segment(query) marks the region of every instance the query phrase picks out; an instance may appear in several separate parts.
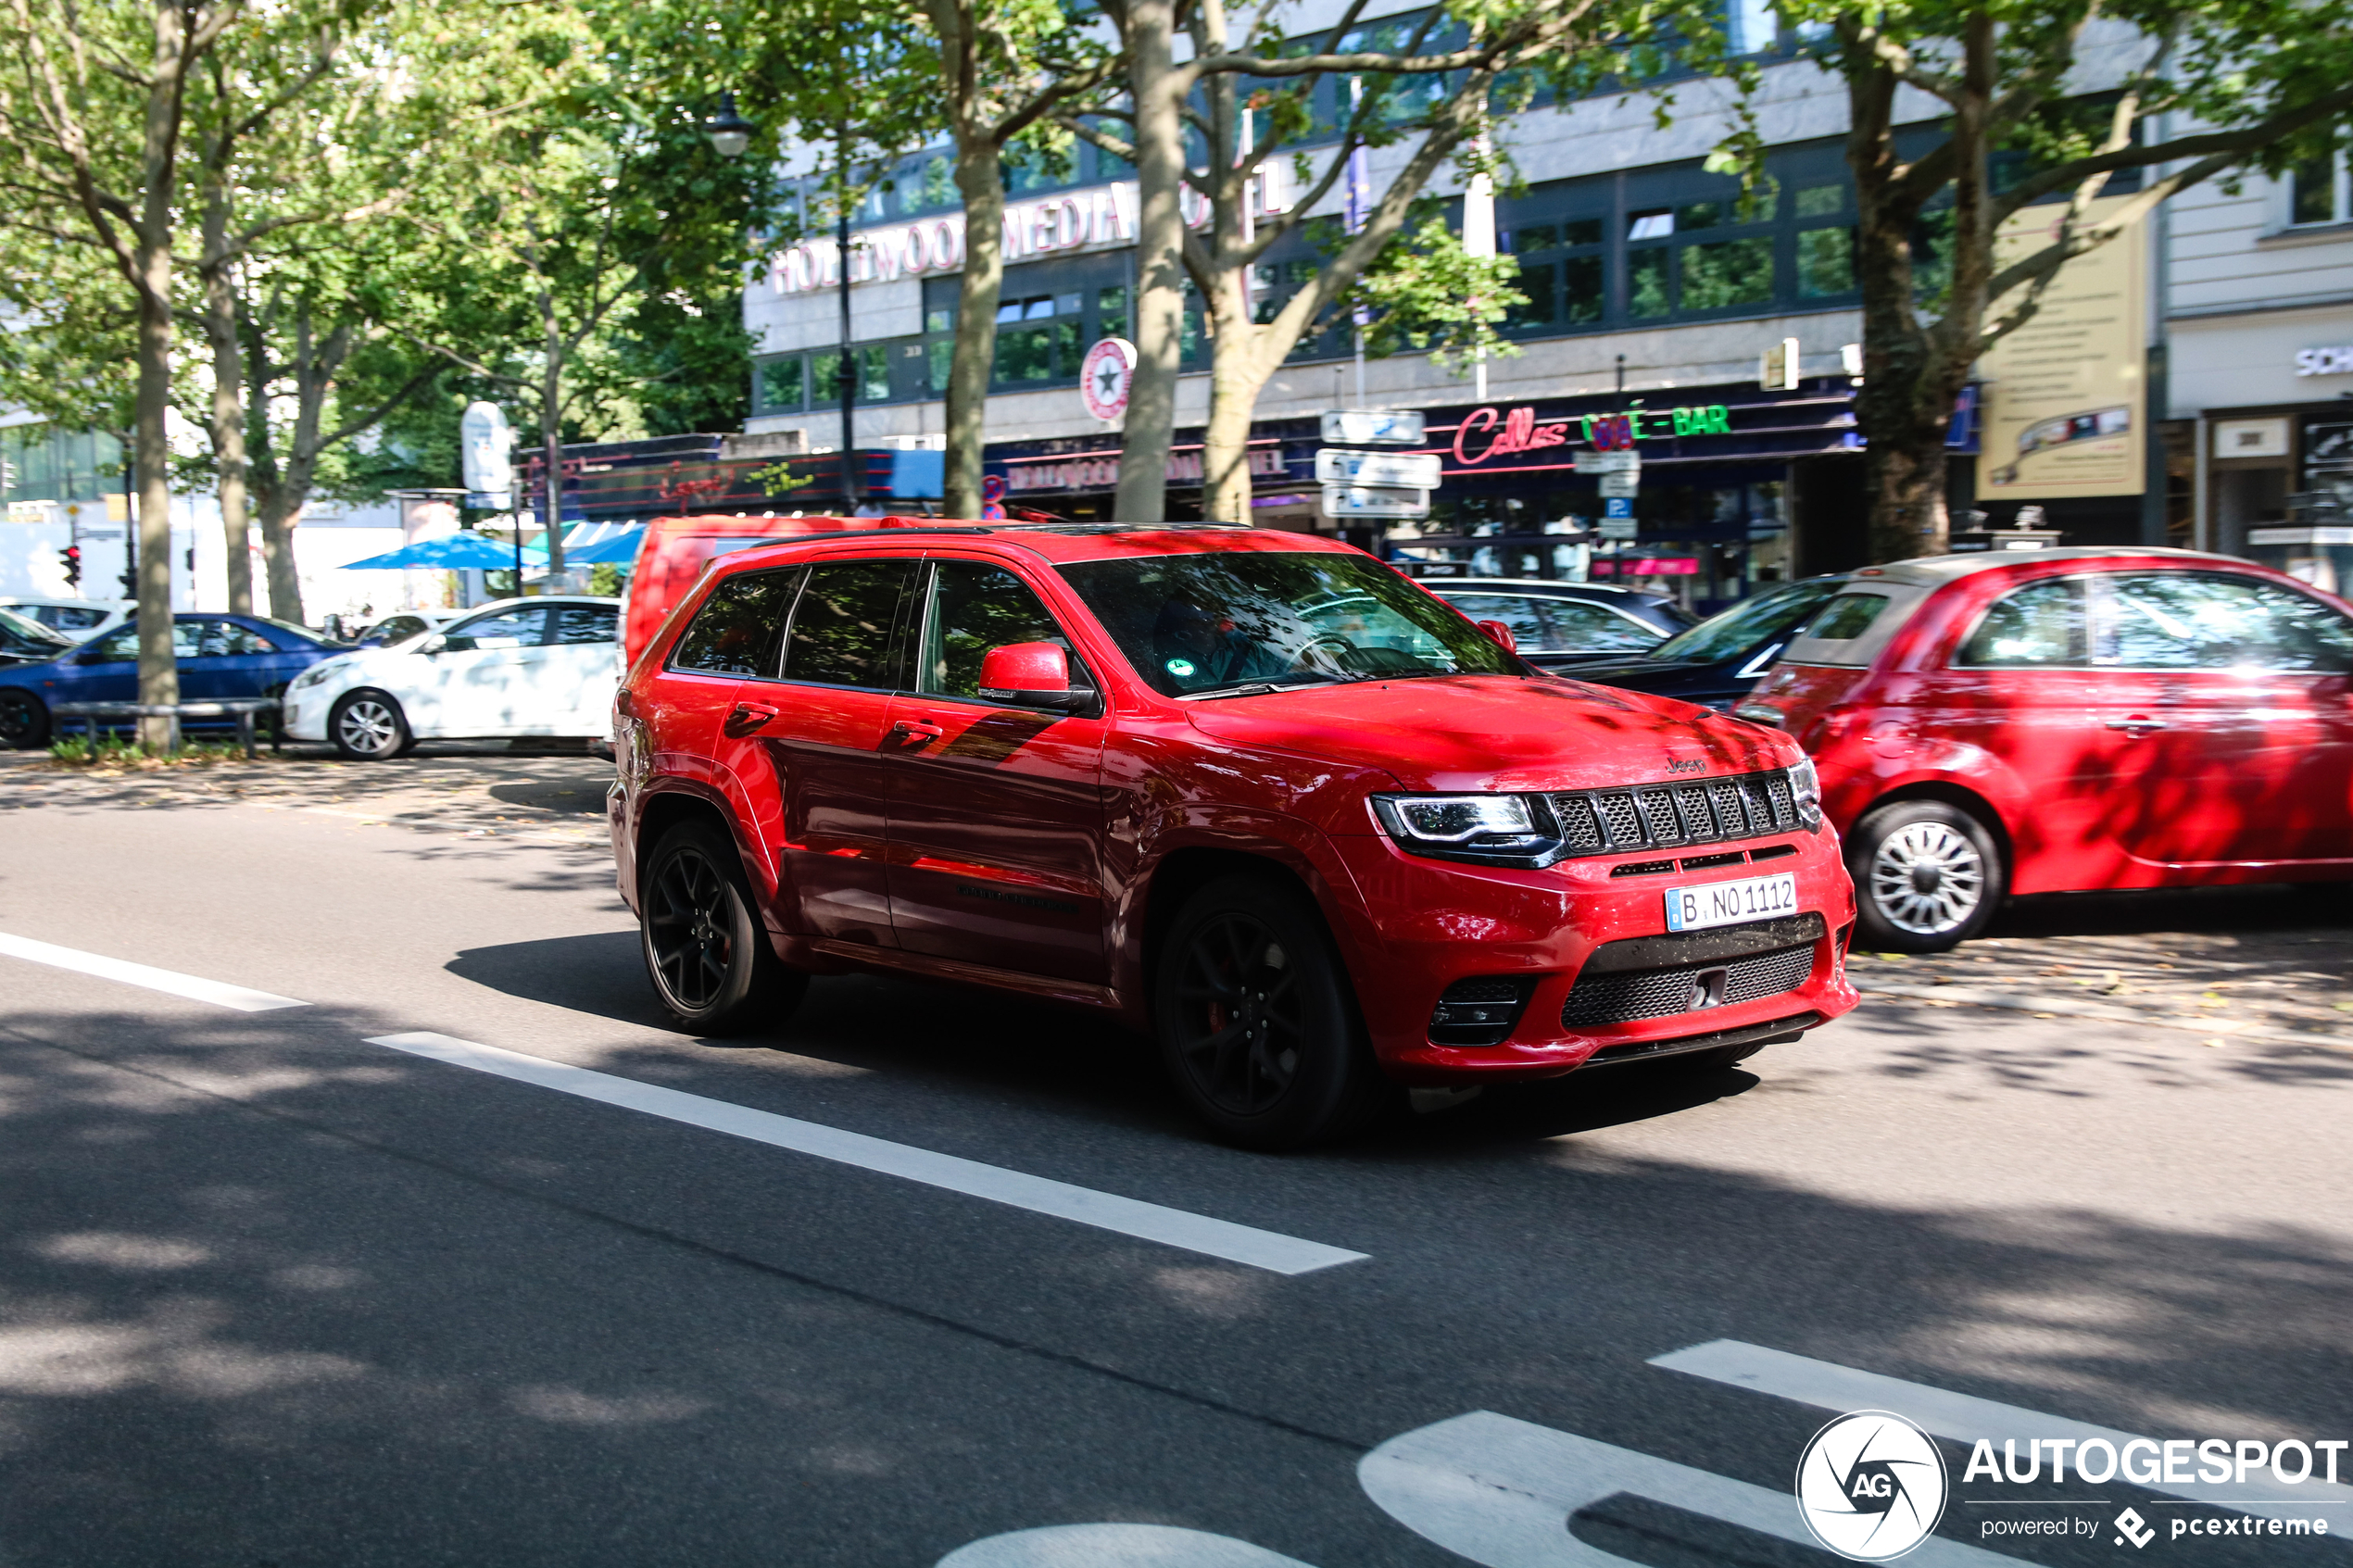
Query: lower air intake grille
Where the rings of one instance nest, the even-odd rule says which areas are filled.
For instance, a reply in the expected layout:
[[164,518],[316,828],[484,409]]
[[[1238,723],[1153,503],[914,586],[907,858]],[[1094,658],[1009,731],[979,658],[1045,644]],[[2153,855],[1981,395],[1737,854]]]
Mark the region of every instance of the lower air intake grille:
[[1582,975],[1564,1005],[1561,1019],[1564,1027],[1590,1027],[1669,1016],[1709,1007],[1752,1001],[1794,990],[1805,983],[1814,967],[1814,943],[1733,959],[1724,964]]

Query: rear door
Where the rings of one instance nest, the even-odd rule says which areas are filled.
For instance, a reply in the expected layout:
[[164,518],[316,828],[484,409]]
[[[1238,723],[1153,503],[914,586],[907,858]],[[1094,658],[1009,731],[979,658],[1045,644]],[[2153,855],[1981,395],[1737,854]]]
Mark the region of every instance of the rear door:
[[792,904],[779,915],[811,935],[878,946],[894,946],[887,892],[887,784],[884,755],[891,732],[891,708],[904,661],[901,633],[921,561],[912,554],[875,558],[826,559],[812,563],[794,602],[777,681],[739,689],[736,704],[776,710],[773,718],[749,710],[738,725],[761,719],[752,735],[768,766],[762,774],[735,753],[755,804],[754,818]]
[[902,948],[1027,973],[1100,983],[1107,978],[1103,939],[1101,758],[1107,721],[1100,695],[1090,714],[998,703],[979,696],[978,677],[988,649],[1011,644],[1051,641],[1070,651],[1075,682],[1096,687],[1066,632],[1034,589],[1008,567],[984,559],[934,559],[915,622],[915,676],[891,708],[893,744],[887,753],[891,854],[888,881],[892,922]]
[[2353,681],[2353,624],[2320,599],[2263,579],[2221,571],[2146,571],[2104,574],[2091,579],[2095,662],[2131,687],[2132,701],[2103,717],[2107,727],[2130,734],[2129,765],[2118,777],[2120,843],[2137,859],[2169,864],[2353,858],[2353,814],[2347,804],[2353,771],[2353,709],[2348,709],[2348,683]]
[[612,726],[611,709],[619,674],[619,606],[559,602],[550,607],[551,625],[544,678],[552,733],[570,735],[610,735]]

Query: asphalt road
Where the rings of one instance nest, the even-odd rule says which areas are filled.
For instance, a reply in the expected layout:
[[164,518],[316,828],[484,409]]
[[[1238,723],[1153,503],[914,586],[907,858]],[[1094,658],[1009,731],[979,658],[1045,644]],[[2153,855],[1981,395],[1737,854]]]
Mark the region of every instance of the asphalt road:
[[[1211,1145],[1176,1108],[1141,1044],[1070,1014],[897,980],[826,979],[773,1039],[708,1046],[661,1027],[600,845],[559,837],[469,837],[232,797],[129,799],[22,790],[0,815],[0,934],[305,1003],[256,1011],[0,953],[0,1567],[773,1564],[972,1568],[1516,1563],[1795,1564],[1835,1561],[1722,1502],[1703,1472],[1785,1504],[1802,1449],[1829,1416],[1776,1351],[1884,1377],[1888,1409],[1936,1388],[2155,1438],[2352,1438],[2353,1051],[1888,1001],[1729,1072],[1601,1074],[1483,1100],[1310,1156],[1260,1157]],[[2171,1537],[2171,1520],[2237,1516],[2149,1486],[1963,1484],[1968,1441],[1944,1444],[1953,1485],[1940,1536],[2031,1562],[2353,1563],[2340,1540]],[[1582,1440],[1548,1482],[1614,1449],[1687,1468],[1602,1490],[1570,1520],[1490,1477],[1419,1515],[1360,1461],[1392,1439],[1482,1411]],[[761,1140],[853,1134],[1176,1211],[1363,1257],[1292,1273]],[[605,1076],[531,1083],[372,1042],[422,1032]],[[1664,1354],[1720,1340],[1762,1383],[1650,1365]],[[1988,1520],[2095,1520],[2095,1535],[1987,1538]],[[692,1096],[644,1108],[582,1098],[614,1078]],[[2129,1503],[2161,1530],[2145,1550],[2116,1544],[2107,1520]],[[2353,1537],[2353,1485],[2303,1511]],[[1141,1530],[992,1537],[1089,1524]]]

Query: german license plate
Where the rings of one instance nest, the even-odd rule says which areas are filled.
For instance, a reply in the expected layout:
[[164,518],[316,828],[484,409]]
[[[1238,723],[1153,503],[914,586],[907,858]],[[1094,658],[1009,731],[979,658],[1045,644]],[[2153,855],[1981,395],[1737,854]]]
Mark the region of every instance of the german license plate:
[[1665,893],[1667,923],[1670,932],[1699,930],[1794,913],[1797,907],[1794,873],[1784,873],[1669,889]]

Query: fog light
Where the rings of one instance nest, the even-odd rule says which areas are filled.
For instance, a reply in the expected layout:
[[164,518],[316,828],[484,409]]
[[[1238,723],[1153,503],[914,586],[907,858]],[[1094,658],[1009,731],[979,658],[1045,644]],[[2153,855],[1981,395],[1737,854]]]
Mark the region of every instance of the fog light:
[[1428,1035],[1432,1043],[1444,1046],[1477,1047],[1499,1045],[1510,1036],[1526,1007],[1533,985],[1530,980],[1506,977],[1472,977],[1455,981],[1445,990],[1429,1021]]

